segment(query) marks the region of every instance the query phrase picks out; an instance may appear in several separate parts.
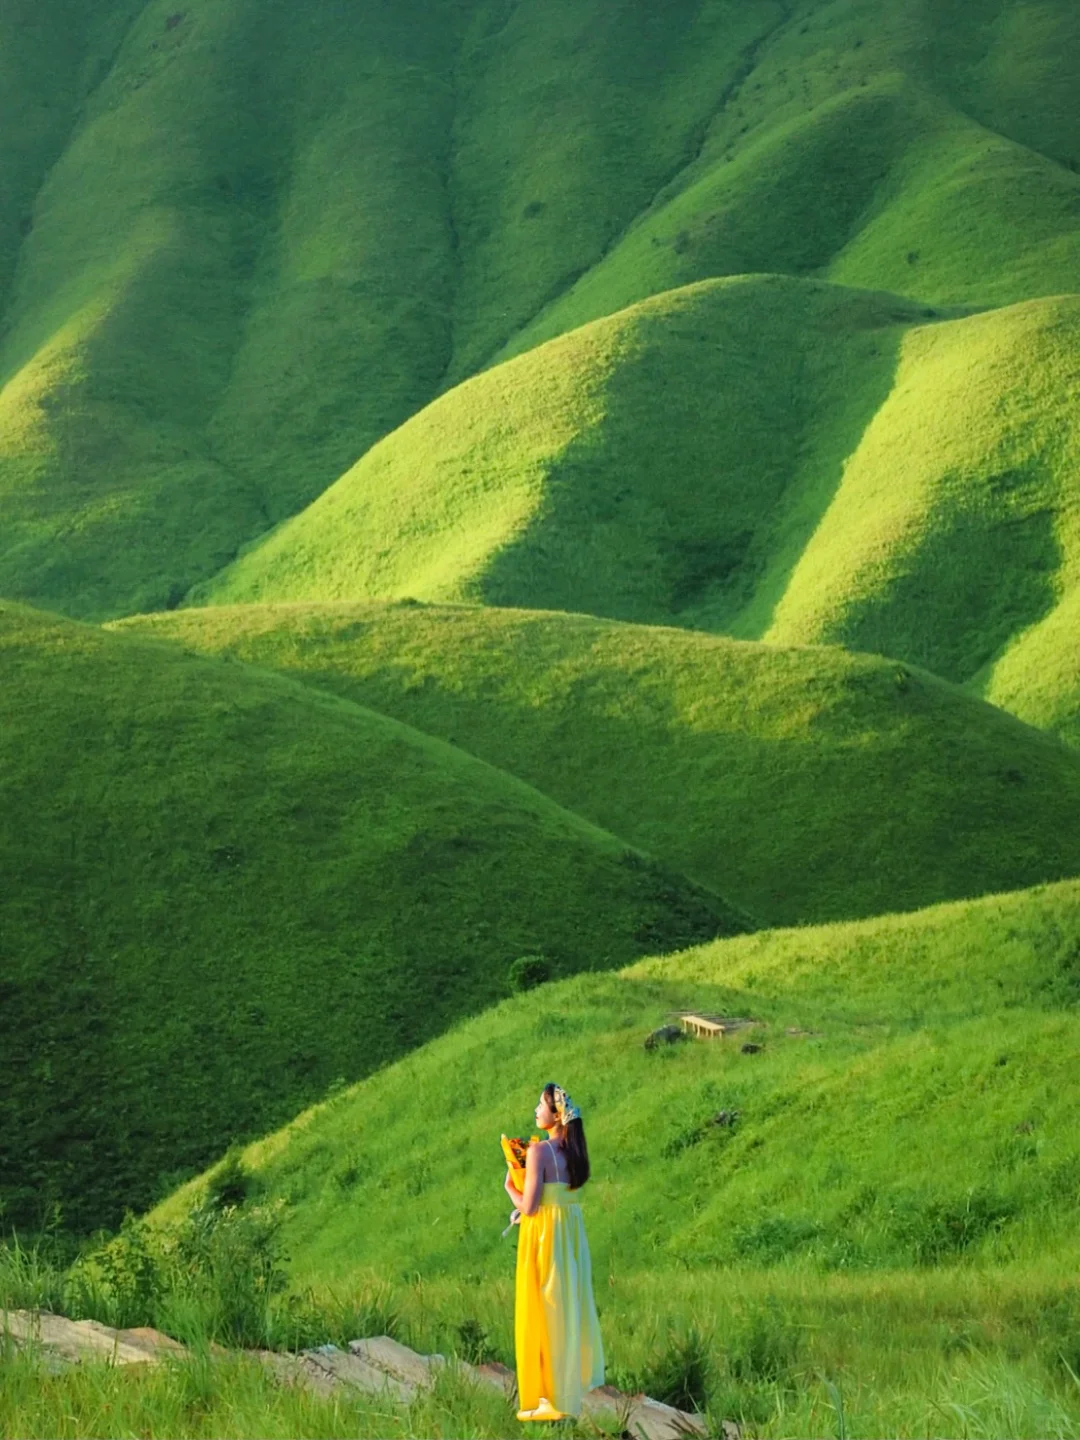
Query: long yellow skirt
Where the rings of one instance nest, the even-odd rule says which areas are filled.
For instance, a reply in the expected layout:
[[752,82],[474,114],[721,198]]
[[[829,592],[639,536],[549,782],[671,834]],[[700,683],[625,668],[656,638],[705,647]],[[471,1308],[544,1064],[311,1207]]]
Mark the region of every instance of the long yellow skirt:
[[564,1182],[545,1183],[536,1215],[521,1217],[516,1267],[515,1329],[519,1407],[535,1409],[542,1395],[558,1410],[576,1416],[580,1414],[582,1394],[604,1383],[604,1356],[592,1285],[591,1263],[578,1192],[570,1192]]

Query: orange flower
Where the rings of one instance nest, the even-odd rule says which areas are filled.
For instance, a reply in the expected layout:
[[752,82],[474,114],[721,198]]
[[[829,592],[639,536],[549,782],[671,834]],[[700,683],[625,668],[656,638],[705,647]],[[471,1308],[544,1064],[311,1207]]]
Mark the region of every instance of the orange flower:
[[516,1137],[508,1137],[502,1133],[501,1140],[502,1150],[508,1166],[510,1177],[516,1189],[520,1191],[524,1190],[526,1155],[529,1145],[538,1142],[539,1136],[532,1136],[529,1141]]

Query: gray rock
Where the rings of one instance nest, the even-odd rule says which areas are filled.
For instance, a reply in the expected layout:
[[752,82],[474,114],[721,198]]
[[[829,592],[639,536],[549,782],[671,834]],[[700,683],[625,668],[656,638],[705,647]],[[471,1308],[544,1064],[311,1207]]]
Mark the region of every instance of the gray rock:
[[21,1349],[36,1349],[72,1364],[94,1359],[117,1365],[155,1363],[165,1351],[186,1354],[185,1348],[159,1332],[148,1329],[121,1331],[92,1320],[76,1321],[44,1311],[0,1311],[0,1331],[9,1335]]
[[366,1363],[414,1390],[431,1384],[437,1371],[447,1364],[445,1357],[439,1354],[423,1355],[386,1336],[352,1340],[348,1345],[351,1354],[362,1359]]
[[707,1430],[702,1418],[642,1395],[633,1396],[626,1429],[637,1440],[684,1440],[688,1437],[704,1436]]

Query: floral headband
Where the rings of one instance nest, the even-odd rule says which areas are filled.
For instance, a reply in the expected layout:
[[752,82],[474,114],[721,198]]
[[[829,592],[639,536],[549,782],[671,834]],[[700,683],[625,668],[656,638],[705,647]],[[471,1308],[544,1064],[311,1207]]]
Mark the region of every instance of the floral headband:
[[581,1112],[579,1108],[574,1105],[568,1093],[560,1086],[554,1085],[553,1104],[560,1123],[563,1127],[567,1126],[572,1119],[580,1119]]

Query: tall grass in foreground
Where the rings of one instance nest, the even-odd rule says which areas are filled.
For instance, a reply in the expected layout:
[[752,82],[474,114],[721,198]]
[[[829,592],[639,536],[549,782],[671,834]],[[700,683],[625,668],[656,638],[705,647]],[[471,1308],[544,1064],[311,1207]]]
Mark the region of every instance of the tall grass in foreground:
[[[1065,1256],[1054,1269],[933,1269],[826,1275],[795,1266],[612,1276],[598,1294],[610,1382],[706,1413],[715,1435],[724,1419],[737,1419],[752,1436],[1080,1436],[1080,1289]],[[281,1389],[261,1367],[242,1355],[210,1356],[209,1340],[290,1348],[388,1331],[421,1351],[513,1364],[512,1279],[415,1276],[392,1287],[374,1273],[347,1295],[323,1291],[289,1295],[279,1288],[280,1260],[271,1221],[222,1207],[216,1221],[198,1215],[186,1239],[173,1233],[154,1255],[150,1237],[133,1221],[92,1262],[86,1255],[65,1268],[46,1242],[0,1246],[0,1307],[56,1302],[117,1324],[155,1323],[188,1341],[193,1356],[157,1370],[115,1370],[94,1365],[50,1375],[42,1357],[5,1348],[0,1359],[0,1435],[310,1436],[499,1436],[519,1432],[510,1403],[452,1372],[410,1407],[361,1396],[316,1397]],[[597,1434],[585,1420],[565,1434]]]
[[[204,1349],[185,1361],[166,1361],[160,1368],[115,1369],[95,1363],[57,1374],[47,1373],[36,1356],[0,1347],[0,1435],[202,1437],[310,1436],[497,1437],[525,1432],[514,1419],[512,1403],[451,1368],[439,1377],[433,1389],[407,1406],[355,1393],[323,1397],[279,1386],[259,1364],[246,1356],[211,1358]],[[1033,1360],[961,1350],[949,1358],[910,1357],[904,1379],[880,1385],[874,1376],[851,1369],[830,1372],[810,1366],[759,1381],[750,1406],[735,1389],[714,1391],[707,1415],[710,1435],[719,1435],[723,1418],[739,1418],[750,1437],[815,1436],[1064,1437],[1080,1436],[1080,1394],[1055,1384]],[[599,1426],[585,1419],[557,1427],[566,1438],[617,1431],[615,1419]]]

